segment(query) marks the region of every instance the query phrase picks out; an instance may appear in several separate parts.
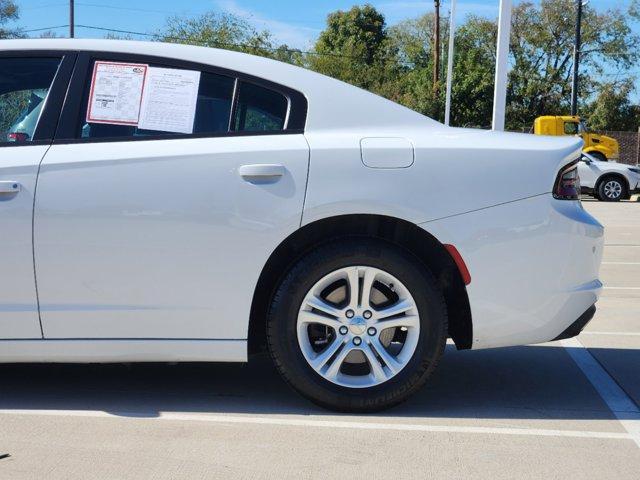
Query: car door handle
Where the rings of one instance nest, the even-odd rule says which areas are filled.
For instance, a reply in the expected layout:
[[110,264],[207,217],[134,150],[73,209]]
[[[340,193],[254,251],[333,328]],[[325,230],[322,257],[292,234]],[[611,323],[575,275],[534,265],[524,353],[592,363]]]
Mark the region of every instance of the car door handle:
[[256,164],[252,165],[244,165],[239,168],[239,175],[245,179],[258,178],[271,178],[273,179],[284,176],[286,170],[283,165],[275,164]]
[[6,195],[15,194],[19,192],[21,188],[20,184],[18,182],[10,181],[0,181],[0,195]]

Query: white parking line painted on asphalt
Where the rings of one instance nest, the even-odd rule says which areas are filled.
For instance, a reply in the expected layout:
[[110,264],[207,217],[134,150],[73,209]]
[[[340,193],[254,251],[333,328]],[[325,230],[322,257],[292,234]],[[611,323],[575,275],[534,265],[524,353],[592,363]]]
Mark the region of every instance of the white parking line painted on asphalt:
[[582,371],[617,418],[638,446],[640,448],[640,411],[633,401],[604,369],[600,364],[591,354],[587,348],[576,338],[570,338],[572,339],[562,340],[561,343],[574,361]]
[[614,332],[592,331],[583,331],[582,330],[581,335],[585,334],[594,335],[599,335],[620,336],[640,336],[640,332]]
[[306,416],[302,418],[293,418],[249,416],[236,416],[163,412],[156,417],[137,417],[135,413],[123,412],[119,414],[100,411],[70,410],[15,410],[5,409],[0,411],[0,415],[45,416],[105,418],[118,418],[135,419],[145,421],[156,421],[161,420],[199,422],[222,424],[242,424],[292,427],[367,430],[400,431],[431,433],[444,433],[527,436],[580,438],[621,440],[635,440],[630,433],[542,429],[456,426],[392,423],[381,423],[358,421],[324,420]]

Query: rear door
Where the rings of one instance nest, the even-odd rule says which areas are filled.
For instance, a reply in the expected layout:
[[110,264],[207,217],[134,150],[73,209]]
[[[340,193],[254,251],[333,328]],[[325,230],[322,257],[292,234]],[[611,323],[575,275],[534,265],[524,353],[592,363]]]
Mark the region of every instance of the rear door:
[[[82,55],[72,85],[71,99],[65,107],[58,136],[41,166],[35,210],[35,256],[44,338],[246,339],[251,299],[262,268],[275,247],[300,225],[310,153],[302,131],[307,102],[298,94],[256,78],[246,78],[232,72],[164,59],[106,54]],[[117,112],[118,120],[109,119],[111,96],[130,95],[135,67],[149,75],[144,88],[156,92],[143,98],[142,103],[153,103],[149,110],[141,110],[138,126],[129,124],[133,102]],[[194,118],[185,132],[189,101],[188,84],[198,81]],[[101,73],[120,69],[127,72],[124,80]],[[125,94],[111,81],[126,82]],[[104,98],[92,98],[98,90]],[[95,110],[88,115],[90,102]]]
[[74,55],[46,52],[0,52],[0,290],[0,339],[18,339],[41,338],[42,334],[39,320],[33,259],[32,236],[32,215],[38,168],[51,142],[74,59]]

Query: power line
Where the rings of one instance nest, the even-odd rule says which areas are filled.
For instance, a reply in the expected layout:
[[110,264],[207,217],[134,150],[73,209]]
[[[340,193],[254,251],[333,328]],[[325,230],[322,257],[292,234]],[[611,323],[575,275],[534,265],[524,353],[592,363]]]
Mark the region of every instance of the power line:
[[[188,38],[164,35],[151,33],[109,28],[91,25],[76,24],[75,27],[78,28],[130,35],[135,35],[158,40],[162,39],[177,42],[189,42],[193,44],[205,46],[215,46],[221,48],[234,48],[260,50],[275,52],[283,51],[291,53],[314,56],[320,56],[336,58],[341,58],[353,60],[363,60],[363,57],[358,57],[345,55],[334,53],[307,51],[295,49],[287,47],[271,47],[215,41],[211,42],[196,42]],[[54,30],[64,28],[68,28],[69,24],[24,30],[19,31],[23,33],[33,33],[43,31]],[[610,72],[599,74],[603,76],[630,75],[640,74],[640,70],[631,72],[615,73]],[[411,67],[411,63],[407,61],[400,62],[401,66]]]
[[23,30],[19,30],[20,33],[31,33],[35,32],[53,30],[63,28],[67,28],[70,26],[67,24],[65,25],[53,26],[33,29]]
[[[284,47],[272,47],[214,41],[210,42],[196,42],[188,38],[149,33],[95,26],[90,25],[76,24],[75,27],[85,29],[103,31],[128,35],[135,35],[160,40],[160,39],[179,42],[189,42],[193,44],[205,46],[214,46],[224,48],[235,48],[261,50],[269,51],[273,53],[282,51],[306,55],[334,57],[335,58],[342,58],[354,60],[362,60],[363,57],[348,56],[340,54],[306,51]],[[28,33],[58,29],[63,28],[68,28],[69,24],[63,25],[25,30],[21,30],[22,33]]]
[[284,47],[272,47],[214,41],[210,42],[193,42],[193,40],[187,38],[140,32],[87,25],[83,25],[77,24],[76,27],[79,28],[117,33],[128,35],[134,35],[143,36],[148,38],[163,39],[174,41],[191,42],[197,44],[208,46],[212,45],[220,47],[225,47],[262,50],[274,52],[285,51],[292,53],[296,53],[308,55],[325,56],[355,60],[362,60],[362,57],[349,56],[340,54],[315,52],[311,51],[306,51]]
[[596,75],[603,76],[629,76],[636,75],[640,74],[640,70],[636,70],[638,71],[617,72],[609,72],[596,74]]

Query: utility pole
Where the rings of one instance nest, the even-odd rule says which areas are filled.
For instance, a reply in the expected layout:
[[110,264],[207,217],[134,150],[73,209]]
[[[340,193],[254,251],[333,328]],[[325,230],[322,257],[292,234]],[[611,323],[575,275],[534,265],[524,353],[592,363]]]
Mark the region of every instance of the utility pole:
[[74,4],[74,0],[70,0],[69,9],[69,37],[74,39],[75,35],[75,19]]
[[452,93],[453,67],[453,60],[455,48],[454,49],[455,41],[455,24],[456,0],[451,0],[450,22],[449,41],[448,49],[447,68],[446,91],[445,114],[445,125],[450,126],[451,99]]
[[506,100],[508,79],[508,59],[510,47],[511,20],[512,14],[512,0],[500,0],[500,8],[496,60],[495,83],[493,113],[492,126],[493,130],[504,131],[505,125]]
[[582,10],[583,5],[582,0],[576,0],[577,8],[574,51],[573,68],[572,90],[571,105],[571,115],[573,116],[577,115],[578,88],[579,76],[579,67],[581,43],[581,32]]
[[438,86],[440,79],[440,0],[434,0],[435,14],[434,23],[434,54],[433,77],[433,87],[434,97],[437,98],[438,96]]

